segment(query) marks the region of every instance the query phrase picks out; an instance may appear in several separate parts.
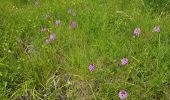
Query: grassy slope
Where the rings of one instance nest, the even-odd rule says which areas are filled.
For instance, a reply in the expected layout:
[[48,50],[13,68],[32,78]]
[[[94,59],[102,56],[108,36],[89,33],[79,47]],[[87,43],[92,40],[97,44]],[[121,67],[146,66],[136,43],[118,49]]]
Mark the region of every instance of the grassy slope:
[[[147,2],[143,2],[139,0],[73,0],[65,2],[64,0],[41,0],[39,7],[35,7],[34,2],[25,0],[0,0],[0,23],[1,21],[0,30],[0,93],[0,97],[5,99],[9,98],[13,99],[20,98],[26,99],[27,98],[38,99],[42,98],[55,99],[53,98],[66,99],[89,99],[118,99],[118,93],[121,89],[125,89],[129,95],[128,100],[145,99],[150,100],[157,99],[168,100],[170,96],[170,71],[170,65],[169,60],[170,56],[169,52],[170,46],[170,23],[170,14],[166,13],[166,10],[160,8],[159,11],[151,10]],[[45,40],[49,36],[48,32],[44,33],[40,33],[40,27],[46,26],[50,32],[54,32],[58,38],[49,45],[45,45]],[[131,36],[135,27],[141,27],[142,33],[140,37],[135,39]],[[120,66],[120,61],[123,57],[127,57],[130,63],[126,66]],[[90,63],[94,63],[97,67],[93,74],[89,72],[88,67]],[[26,54],[24,50],[30,45],[34,45],[34,49],[32,53]],[[152,30],[155,25],[160,25],[161,29],[161,33],[153,33]],[[76,17],[67,14],[68,8],[72,8],[77,15]],[[71,29],[71,20],[77,20],[77,27],[75,30]],[[57,19],[61,20],[61,24],[59,28],[55,28],[54,21]],[[52,17],[48,22],[45,18],[47,11]],[[72,83],[68,85],[68,79]],[[165,8],[169,8],[168,4]]]

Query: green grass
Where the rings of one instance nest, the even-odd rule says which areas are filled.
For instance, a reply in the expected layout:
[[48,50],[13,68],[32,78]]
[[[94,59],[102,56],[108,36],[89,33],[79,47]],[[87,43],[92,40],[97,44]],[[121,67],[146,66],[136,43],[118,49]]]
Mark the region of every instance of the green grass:
[[[40,0],[38,7],[36,7],[33,0],[0,0],[0,96],[1,100],[47,100],[55,100],[57,99],[62,100],[66,99],[71,100],[119,100],[118,94],[120,90],[124,89],[128,92],[128,96],[127,100],[170,100],[170,34],[170,0],[84,0]],[[56,39],[48,46],[45,41],[49,36],[49,32],[41,33],[40,30],[42,26],[46,26],[47,30],[56,34]],[[136,27],[140,27],[142,31],[139,38],[133,38],[133,32]],[[124,57],[128,58],[129,64],[125,66],[120,66],[120,60]],[[88,66],[92,63],[96,64],[96,70],[92,72],[89,71]],[[161,29],[161,33],[156,33],[152,32],[154,27],[159,25]],[[77,21],[77,27],[75,30],[71,28],[72,19]],[[69,15],[67,11],[70,7],[76,14],[76,16]],[[58,27],[55,27],[55,20],[60,20],[62,24]],[[46,20],[45,17],[48,12],[51,16],[51,20]],[[28,46],[31,53],[27,53],[25,50]]]

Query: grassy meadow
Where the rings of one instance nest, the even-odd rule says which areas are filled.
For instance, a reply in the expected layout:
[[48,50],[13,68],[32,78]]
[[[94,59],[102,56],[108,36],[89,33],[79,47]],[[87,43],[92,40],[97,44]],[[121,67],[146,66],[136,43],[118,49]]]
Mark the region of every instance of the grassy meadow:
[[[0,0],[0,100],[120,100],[119,92],[122,90],[126,91],[127,95],[128,96],[121,100],[170,100],[170,0]],[[140,28],[140,32],[139,36],[135,36],[134,31],[136,28]],[[160,28],[160,32],[155,32],[153,28],[157,26]],[[125,64],[122,64],[122,60],[124,57],[129,61]],[[94,64],[95,69],[89,69],[90,64]]]

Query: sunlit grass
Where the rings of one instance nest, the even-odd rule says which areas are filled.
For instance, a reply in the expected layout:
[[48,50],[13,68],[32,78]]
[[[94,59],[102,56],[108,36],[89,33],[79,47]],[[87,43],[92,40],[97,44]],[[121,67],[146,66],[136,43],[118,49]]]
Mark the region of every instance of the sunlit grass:
[[[169,12],[170,4],[168,0],[163,1],[159,0],[155,2],[152,0],[100,0],[40,0],[36,6],[34,0],[0,0],[0,84],[0,98],[4,99],[15,100],[15,99],[34,100],[38,99],[42,100],[46,99],[53,100],[57,99],[62,100],[66,99],[81,100],[119,100],[119,91],[127,91],[127,100],[154,100],[169,100],[170,95],[170,71],[170,65],[169,61],[170,57],[170,33],[170,16]],[[138,31],[135,33],[135,28]]]

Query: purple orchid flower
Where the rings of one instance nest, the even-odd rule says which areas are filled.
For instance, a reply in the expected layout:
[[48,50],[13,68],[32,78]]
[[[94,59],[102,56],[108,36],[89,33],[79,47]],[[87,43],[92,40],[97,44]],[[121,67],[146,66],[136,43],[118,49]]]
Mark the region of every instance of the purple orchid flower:
[[136,27],[133,34],[135,37],[139,37],[140,33],[141,35],[141,30],[138,26],[137,29]]
[[154,32],[159,33],[160,31],[160,26],[155,26],[153,30]]
[[72,22],[72,28],[75,29],[77,25],[75,20],[73,21]]
[[123,58],[121,61],[122,65],[127,65],[128,63],[128,59],[127,58]]
[[46,39],[46,43],[49,44],[51,43],[51,40],[50,39]]
[[53,33],[51,34],[50,35],[50,40],[54,40],[56,37],[57,36]]
[[54,40],[55,40],[56,36],[54,33],[50,34],[50,36],[47,40],[46,38],[46,43],[49,44]]
[[126,99],[128,95],[126,91],[125,90],[121,90],[119,93],[119,98],[122,100]]
[[55,23],[56,26],[58,27],[60,24],[60,20],[56,20]]
[[92,71],[94,71],[96,67],[95,66],[94,64],[90,64],[89,66],[89,70]]
[[47,21],[48,20],[52,17],[48,14],[46,16]]

